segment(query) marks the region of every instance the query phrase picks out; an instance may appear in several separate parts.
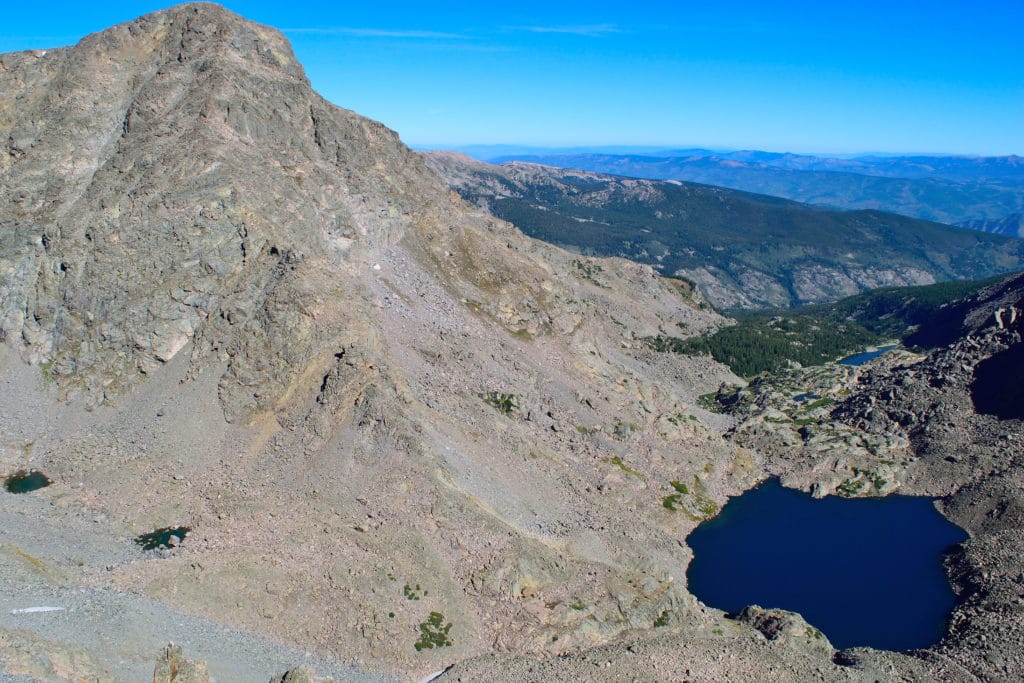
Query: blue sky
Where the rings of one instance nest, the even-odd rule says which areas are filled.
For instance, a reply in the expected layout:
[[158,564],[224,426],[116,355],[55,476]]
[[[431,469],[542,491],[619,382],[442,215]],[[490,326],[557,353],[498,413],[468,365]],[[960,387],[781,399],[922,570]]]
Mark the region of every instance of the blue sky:
[[[223,4],[246,17],[284,30],[315,87],[330,101],[386,123],[412,145],[448,147],[471,144],[692,146],[828,153],[877,152],[927,152],[992,155],[1024,154],[1024,50],[1020,36],[1024,15],[1024,0],[961,1],[754,2],[733,0],[665,2],[448,2],[273,2],[230,0]],[[162,2],[8,2],[0,35],[0,51],[68,45],[89,33],[168,5]]]

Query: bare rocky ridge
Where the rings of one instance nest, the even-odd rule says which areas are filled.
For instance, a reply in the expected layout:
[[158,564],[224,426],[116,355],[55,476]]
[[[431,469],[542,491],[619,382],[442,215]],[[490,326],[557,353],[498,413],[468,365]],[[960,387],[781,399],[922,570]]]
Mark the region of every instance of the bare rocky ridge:
[[[632,262],[576,256],[536,241],[460,200],[391,130],[327,103],[312,91],[283,36],[213,5],[191,4],[156,13],[86,38],[75,47],[0,56],[0,264],[0,474],[37,467],[55,483],[28,495],[0,492],[0,666],[12,676],[138,681],[170,639],[222,681],[330,676],[338,680],[414,680],[459,662],[448,678],[682,678],[872,679],[997,670],[960,668],[975,647],[966,638],[919,657],[867,651],[835,662],[830,646],[800,637],[800,617],[776,613],[735,620],[699,604],[685,589],[686,533],[783,461],[722,438],[734,419],[699,408],[698,397],[739,379],[709,359],[657,354],[636,339],[684,326],[695,334],[725,324],[683,284]],[[191,527],[176,547],[144,552],[131,538],[159,527]],[[672,511],[661,504],[674,480],[693,483]],[[982,613],[964,610],[956,633],[969,634]],[[989,579],[967,572],[963,584]]]

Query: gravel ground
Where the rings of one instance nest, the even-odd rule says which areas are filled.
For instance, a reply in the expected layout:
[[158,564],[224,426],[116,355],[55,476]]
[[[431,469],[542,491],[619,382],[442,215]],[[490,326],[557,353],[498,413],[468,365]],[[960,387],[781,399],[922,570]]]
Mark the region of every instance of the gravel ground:
[[[96,673],[102,680],[141,681],[151,676],[156,655],[169,640],[182,646],[187,657],[206,661],[213,681],[262,681],[300,664],[308,664],[321,675],[329,675],[340,681],[385,681],[391,678],[362,673],[343,662],[328,659],[195,616],[186,614],[138,594],[120,591],[101,585],[108,569],[146,556],[129,538],[116,538],[70,511],[59,508],[39,494],[15,495],[4,492],[0,494],[0,660],[15,670],[29,669],[36,677],[59,665],[60,653],[78,653],[77,660],[88,657],[98,662]],[[5,674],[10,681],[34,679]],[[23,611],[41,607],[56,608],[45,611]]]
[[[197,616],[186,614],[138,593],[113,589],[110,578],[119,567],[160,557],[160,551],[144,552],[133,542],[131,533],[103,515],[79,504],[73,484],[57,483],[45,489],[19,496],[0,489],[0,665],[9,672],[0,674],[1,681],[61,680],[62,667],[71,662],[77,675],[87,670],[100,680],[135,682],[151,678],[156,656],[169,641],[182,645],[187,658],[206,660],[213,681],[264,681],[300,664],[308,664],[321,675],[341,681],[389,681],[390,677],[362,673],[345,662],[329,659]],[[0,347],[0,471],[37,464],[33,454],[45,452],[46,443],[93,428],[104,417],[100,412],[89,413],[67,406],[53,408],[37,368],[24,364],[7,347]],[[141,393],[135,413],[156,413],[149,396]],[[45,611],[22,611],[40,607],[57,608]]]

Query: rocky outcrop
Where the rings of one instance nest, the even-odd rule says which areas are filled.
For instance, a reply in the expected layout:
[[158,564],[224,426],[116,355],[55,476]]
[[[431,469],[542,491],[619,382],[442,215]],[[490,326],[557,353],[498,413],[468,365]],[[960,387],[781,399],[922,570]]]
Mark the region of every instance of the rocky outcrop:
[[765,636],[767,640],[784,642],[795,648],[819,650],[829,656],[834,650],[828,640],[820,630],[808,624],[799,614],[779,609],[765,609],[755,605],[744,607],[736,617],[737,621],[750,625]]
[[270,683],[332,683],[333,679],[319,678],[311,667],[305,666],[300,666],[270,679]]
[[335,331],[348,326],[343,308],[324,305],[324,295],[339,286],[338,260],[396,240],[403,215],[430,204],[422,194],[423,167],[390,130],[326,103],[312,91],[285,38],[274,30],[241,21],[217,7],[196,5],[172,12],[158,13],[90,37],[74,48],[7,55],[0,70],[0,119],[9,122],[8,151],[0,167],[3,241],[0,293],[0,336],[35,362],[45,363],[67,397],[84,394],[94,406],[181,352],[191,354],[194,366],[215,355],[227,364],[220,390],[228,419],[245,421],[276,404],[311,360],[333,353]]
[[153,676],[153,683],[210,683],[210,677],[204,662],[185,659],[181,646],[170,643],[158,656]]
[[[1017,276],[986,289],[971,299],[952,306],[944,314],[950,327],[961,330],[961,335],[948,345],[941,346],[916,362],[885,366],[863,375],[856,393],[836,409],[835,416],[864,430],[875,433],[906,433],[914,454],[933,460],[941,459],[953,465],[983,452],[985,461],[1012,456],[1014,429],[1024,416],[1020,411],[1024,374],[1021,311],[1024,307],[1024,276]],[[926,329],[915,334],[915,339],[925,339],[937,334]],[[1007,442],[1007,447],[992,449],[991,444],[1001,440]],[[946,329],[937,333],[950,334]]]

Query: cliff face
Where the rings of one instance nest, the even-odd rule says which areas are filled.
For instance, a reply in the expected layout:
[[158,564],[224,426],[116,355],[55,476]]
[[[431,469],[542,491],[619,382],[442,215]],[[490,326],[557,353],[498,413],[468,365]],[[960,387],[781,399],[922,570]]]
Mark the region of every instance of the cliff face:
[[[214,6],[196,6],[149,16],[86,38],[74,48],[7,55],[0,65],[0,118],[6,132],[6,152],[0,159],[4,274],[0,333],[9,344],[23,345],[33,360],[47,362],[66,393],[84,392],[94,405],[134,376],[170,359],[192,340],[203,340],[189,350],[197,363],[216,349],[229,363],[221,388],[228,419],[248,419],[275,404],[307,362],[327,352],[331,333],[343,326],[344,310],[317,311],[318,285],[352,279],[370,251],[397,240],[413,209],[431,212],[431,202],[448,202],[391,130],[328,104],[312,91],[286,40],[277,31],[245,22]],[[287,328],[288,344],[273,338]]]

